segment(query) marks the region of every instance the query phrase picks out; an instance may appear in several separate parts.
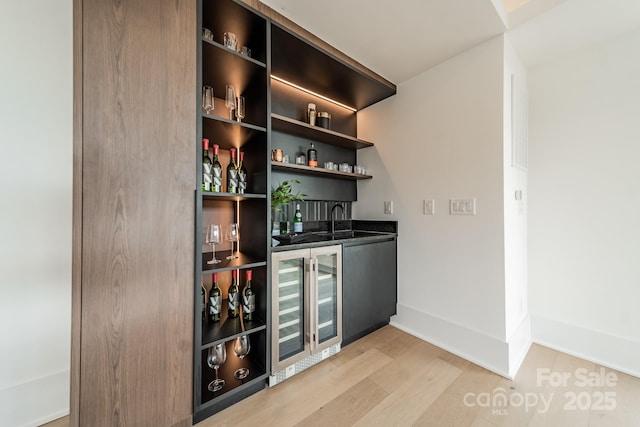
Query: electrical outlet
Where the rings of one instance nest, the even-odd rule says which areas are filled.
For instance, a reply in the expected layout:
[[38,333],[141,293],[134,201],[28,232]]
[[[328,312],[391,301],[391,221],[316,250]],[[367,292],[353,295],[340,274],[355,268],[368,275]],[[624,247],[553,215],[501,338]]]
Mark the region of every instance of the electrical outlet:
[[384,214],[393,214],[393,201],[385,201],[384,204]]
[[434,215],[435,213],[435,200],[431,199],[429,200],[424,200],[423,203],[423,213],[426,215]]

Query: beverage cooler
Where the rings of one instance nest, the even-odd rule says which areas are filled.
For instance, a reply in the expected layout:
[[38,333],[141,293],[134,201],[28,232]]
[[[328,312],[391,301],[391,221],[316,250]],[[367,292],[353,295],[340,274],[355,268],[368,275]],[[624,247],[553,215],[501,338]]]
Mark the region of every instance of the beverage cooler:
[[342,338],[342,248],[341,245],[272,253],[272,305],[272,360],[270,385],[274,385],[340,351],[340,345]]

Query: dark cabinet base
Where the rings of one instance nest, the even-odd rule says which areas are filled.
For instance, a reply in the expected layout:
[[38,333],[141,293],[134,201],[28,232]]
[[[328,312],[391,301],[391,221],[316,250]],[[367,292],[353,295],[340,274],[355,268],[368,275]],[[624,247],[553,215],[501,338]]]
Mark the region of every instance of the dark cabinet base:
[[348,344],[389,323],[390,317],[396,313],[397,293],[397,243],[395,238],[386,241],[363,244],[343,245],[343,345]]

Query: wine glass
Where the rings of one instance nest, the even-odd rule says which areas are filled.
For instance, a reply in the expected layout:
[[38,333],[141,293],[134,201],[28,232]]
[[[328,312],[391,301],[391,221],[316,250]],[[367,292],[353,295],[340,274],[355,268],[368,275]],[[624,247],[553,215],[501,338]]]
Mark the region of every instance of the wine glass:
[[213,87],[204,85],[202,91],[202,107],[204,111],[208,114],[214,109],[214,96]]
[[235,90],[233,86],[231,85],[226,85],[225,105],[226,107],[229,111],[230,120],[233,120],[233,111],[235,110],[236,106],[236,99]]
[[225,381],[224,379],[218,379],[218,370],[221,364],[223,364],[226,360],[226,347],[224,343],[221,343],[209,348],[207,359],[207,363],[209,367],[215,370],[215,380],[209,383],[208,390],[213,392],[218,391],[224,387]]
[[222,242],[222,238],[220,230],[220,226],[217,224],[212,224],[207,227],[206,238],[206,243],[212,245],[212,259],[206,262],[209,264],[216,264],[222,261],[215,257],[215,244],[218,244]]
[[242,96],[238,96],[236,100],[236,117],[238,122],[241,122],[242,120],[245,116],[245,98]]
[[[233,347],[235,355],[242,360],[250,351],[250,343],[248,335],[243,335],[236,338]],[[246,378],[249,374],[249,369],[247,368],[243,367],[236,370],[234,374],[234,377],[239,380]]]
[[227,240],[231,242],[232,244],[232,248],[231,255],[228,256],[227,259],[235,259],[239,257],[234,253],[234,243],[239,241],[239,224],[237,223],[231,223],[227,231]]

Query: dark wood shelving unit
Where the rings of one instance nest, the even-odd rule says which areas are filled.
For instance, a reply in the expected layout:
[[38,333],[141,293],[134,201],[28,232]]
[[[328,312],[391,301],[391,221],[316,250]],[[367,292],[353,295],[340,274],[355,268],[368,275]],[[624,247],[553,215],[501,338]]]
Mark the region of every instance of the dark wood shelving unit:
[[[224,300],[222,306],[221,320],[214,323],[209,323],[206,319],[202,321],[202,342],[201,349],[206,349],[216,344],[221,341],[228,341],[242,335],[254,333],[266,329],[266,322],[261,319],[255,318],[251,321],[245,320],[241,323],[240,318],[232,318],[228,317],[228,301]],[[244,323],[244,331],[242,328],[242,323]]]
[[207,264],[207,261],[211,260],[212,256],[212,252],[206,252],[202,254],[202,274],[204,275],[213,273],[238,269],[248,269],[266,266],[266,260],[257,258],[242,252],[234,252],[239,257],[237,258],[229,260],[225,258],[231,254],[230,250],[224,251],[216,251],[216,257],[222,261],[216,264]]
[[278,77],[359,110],[371,105],[396,93],[396,87],[366,75],[333,55],[303,39],[278,24],[272,23],[272,46],[278,46],[271,51],[272,58],[271,73]]
[[221,201],[241,201],[255,199],[266,199],[266,194],[255,194],[247,193],[243,194],[222,192],[201,192],[202,196],[204,200]]
[[[219,398],[223,396],[231,398],[234,395],[259,381],[264,381],[268,376],[266,366],[263,361],[263,357],[250,353],[243,360],[236,357],[233,351],[233,339],[225,341],[227,357],[225,363],[219,366],[218,374],[219,378],[225,379],[225,385],[220,391],[212,392],[208,390],[208,384],[215,379],[215,371],[206,364],[207,350],[200,351],[201,362],[205,369],[203,369],[202,381],[200,385],[200,391],[202,398],[202,407],[205,409]],[[249,368],[249,376],[243,380],[239,380],[234,377],[234,372],[241,367]],[[258,341],[267,331],[258,331],[249,333],[249,339]]]
[[313,167],[288,163],[274,162],[273,160],[271,163],[273,170],[277,170],[302,174],[321,176],[331,178],[355,181],[356,180],[361,180],[372,179],[372,176],[338,171],[330,170],[318,167]]
[[371,147],[375,144],[344,134],[317,126],[312,126],[307,123],[278,114],[271,113],[272,123],[272,129],[295,135],[312,140],[318,141],[348,149],[359,149]]

